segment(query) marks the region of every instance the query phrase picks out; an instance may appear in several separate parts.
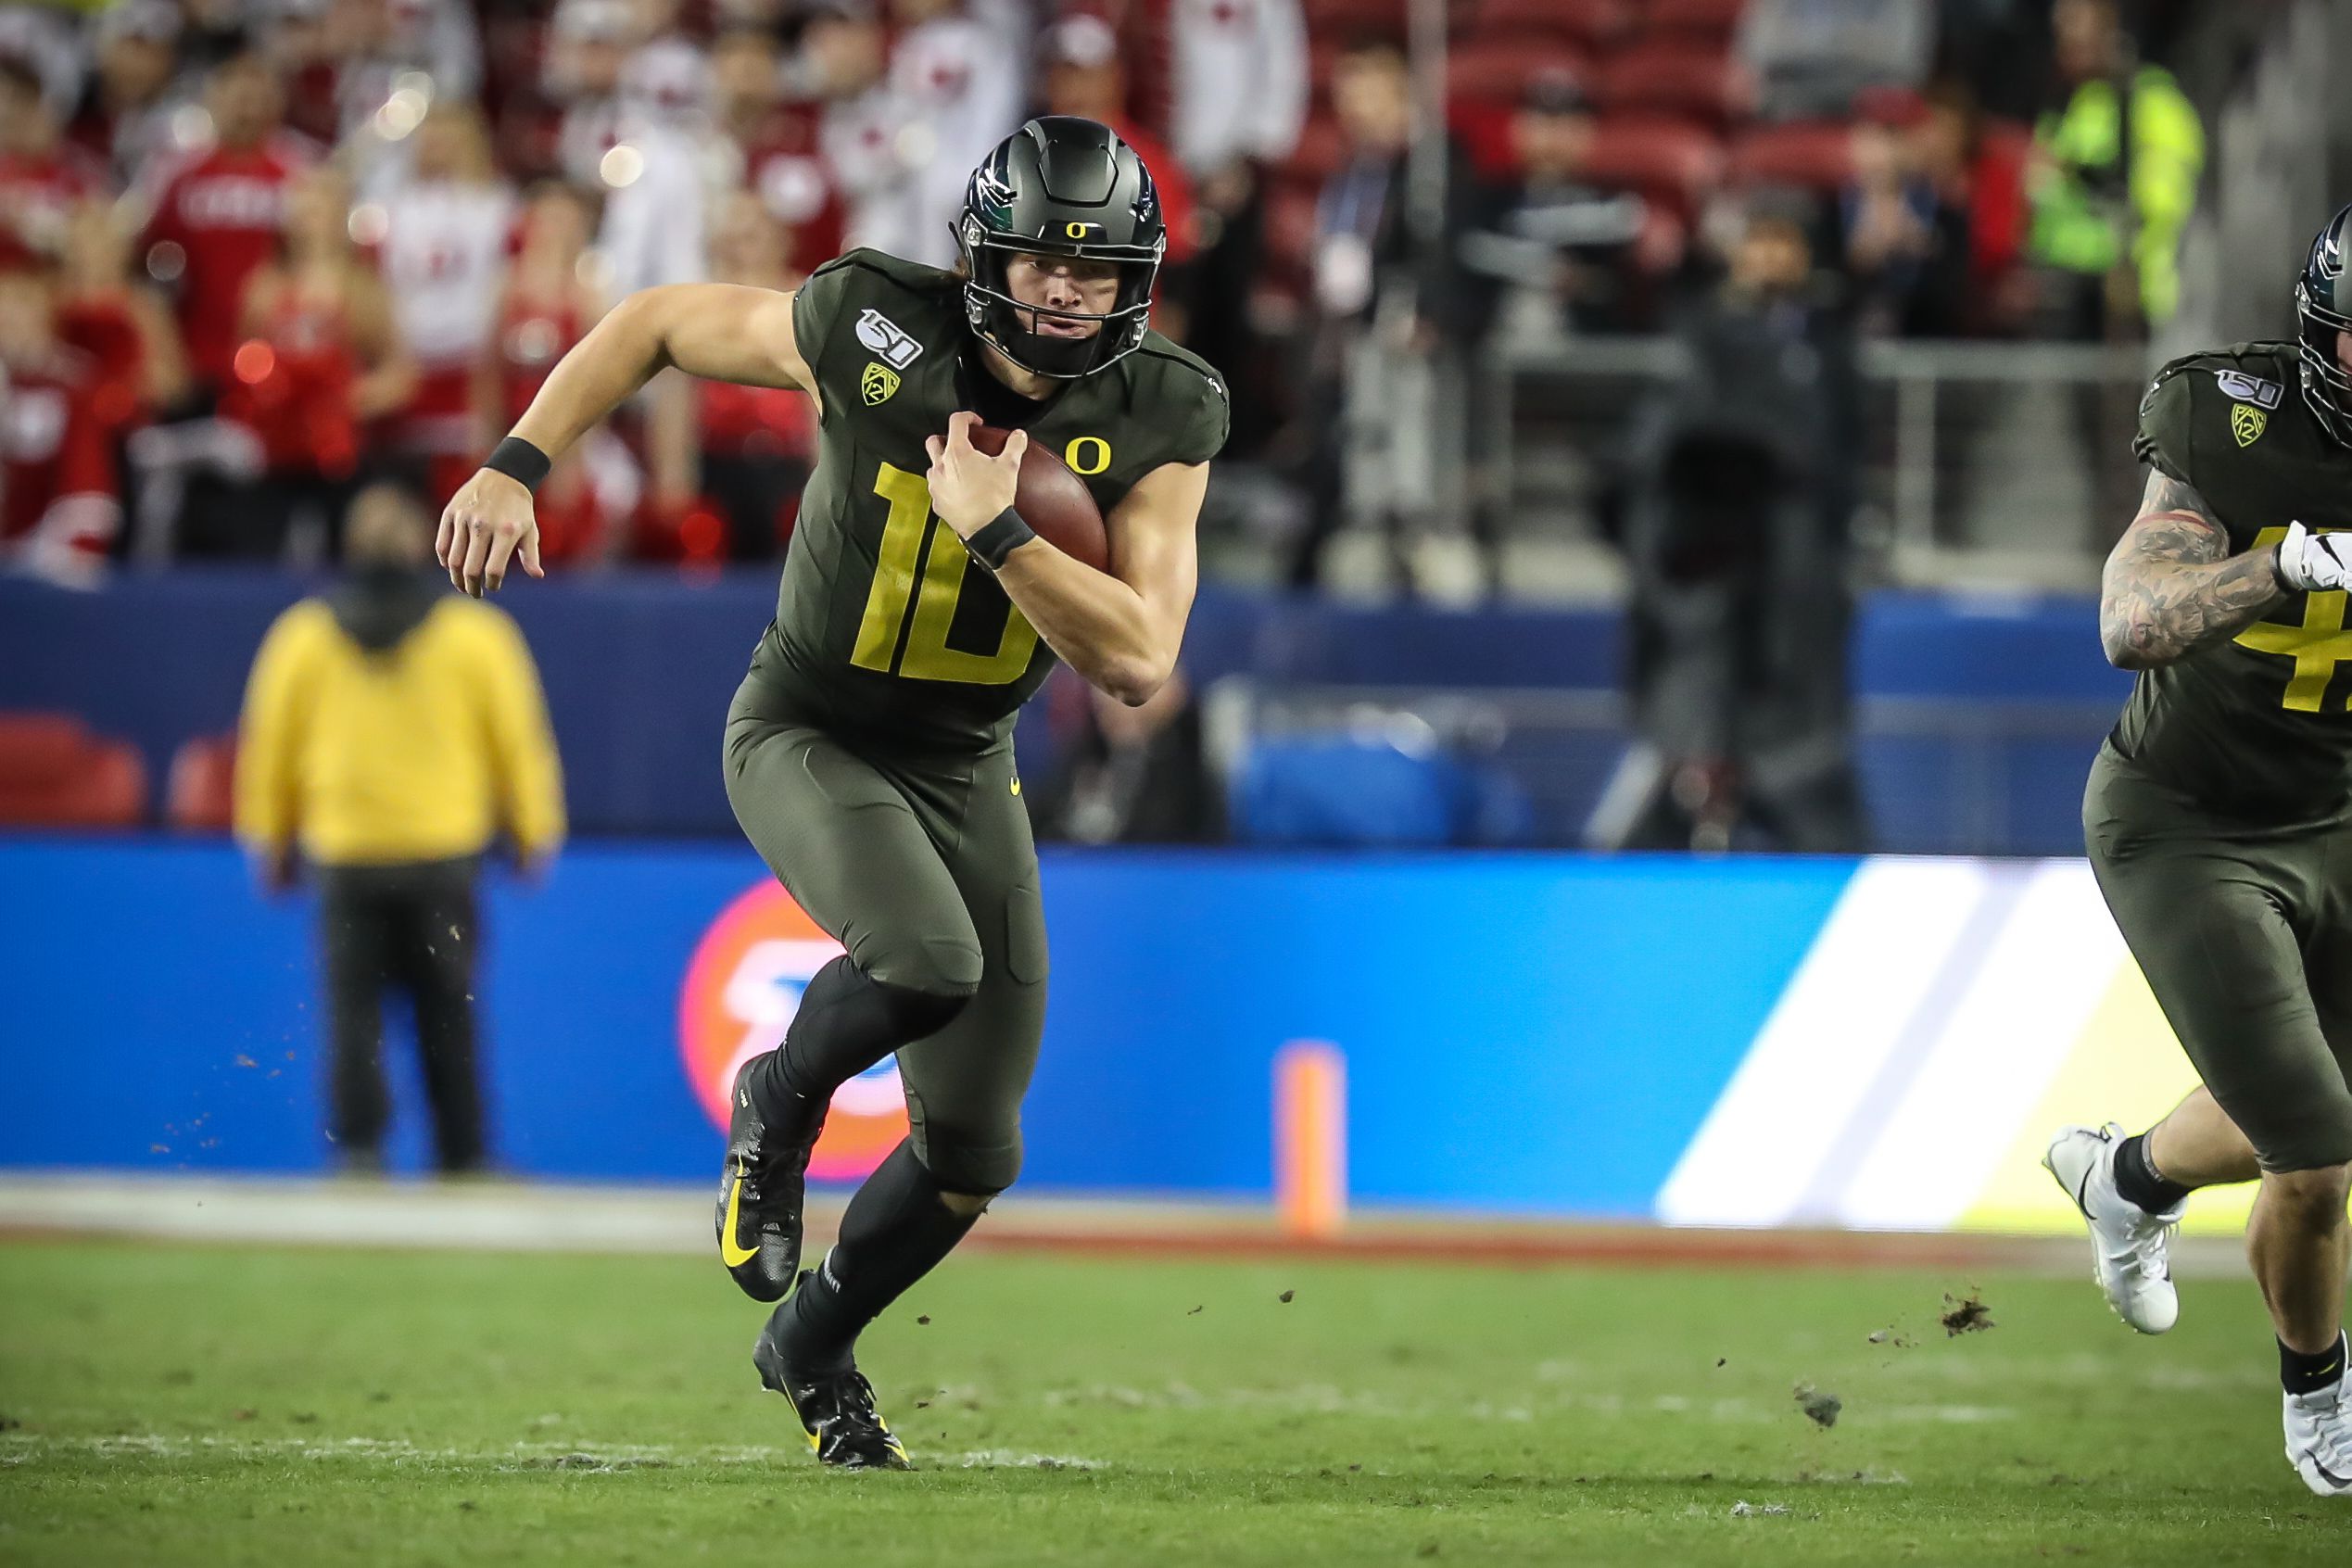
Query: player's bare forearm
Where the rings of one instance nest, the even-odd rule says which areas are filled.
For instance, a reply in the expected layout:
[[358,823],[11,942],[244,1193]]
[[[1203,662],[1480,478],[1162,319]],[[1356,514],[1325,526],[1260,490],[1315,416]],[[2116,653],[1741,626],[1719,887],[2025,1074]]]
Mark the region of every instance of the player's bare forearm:
[[1089,683],[1130,705],[1140,705],[1157,692],[1172,673],[1190,601],[1189,591],[1181,605],[1157,607],[1142,593],[1116,576],[1097,571],[1039,539],[1011,550],[997,575],[1001,587],[1060,659]]
[[1112,547],[1111,572],[1099,573],[1039,540],[1013,550],[999,573],[1000,584],[1056,653],[1092,685],[1131,706],[1146,702],[1173,673],[1197,582],[1195,525],[1206,494],[1208,465],[1169,463],[1146,473],[1114,509],[1107,522]]
[[2147,669],[2169,664],[2202,646],[2236,634],[2286,597],[2272,551],[2265,549],[2230,557],[2227,532],[2192,486],[2153,471],[2137,517],[2111,553],[2103,575],[2100,637],[2107,658],[2120,669]]
[[792,337],[791,294],[732,285],[692,284],[658,286],[633,294],[611,311],[559,362],[512,433],[552,458],[559,455],[661,371],[674,367],[692,375],[752,386],[808,389],[814,382]]

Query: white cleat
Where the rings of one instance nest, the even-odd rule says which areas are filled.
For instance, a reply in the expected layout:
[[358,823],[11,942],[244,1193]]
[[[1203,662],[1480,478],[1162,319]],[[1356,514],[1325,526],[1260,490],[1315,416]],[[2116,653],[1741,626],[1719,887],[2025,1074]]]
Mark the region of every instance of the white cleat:
[[2170,1330],[2178,1319],[2178,1297],[2169,1271],[2167,1252],[2169,1236],[2182,1215],[2180,1208],[2153,1215],[2122,1196],[2115,1183],[2114,1160],[2125,1130],[2112,1122],[2098,1130],[2077,1126],[2063,1128],[2049,1144],[2042,1162],[2081,1212],[2093,1242],[2096,1279],[2113,1309],[2132,1330],[2156,1335]]
[[[2352,1497],[2352,1397],[2347,1397],[2346,1381],[2342,1379],[2311,1394],[2282,1396],[2286,1457],[2312,1492],[2322,1497]],[[2341,1359],[2344,1347],[2340,1339],[2338,1353]]]

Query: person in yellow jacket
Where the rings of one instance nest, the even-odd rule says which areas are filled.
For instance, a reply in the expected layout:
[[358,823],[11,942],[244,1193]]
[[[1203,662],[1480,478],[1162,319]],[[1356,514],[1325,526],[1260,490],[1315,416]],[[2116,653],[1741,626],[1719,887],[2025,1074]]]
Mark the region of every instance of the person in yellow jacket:
[[521,634],[504,612],[448,592],[428,574],[433,519],[406,491],[380,485],[356,498],[347,527],[347,577],[330,592],[293,605],[269,629],[248,680],[235,772],[234,828],[270,891],[292,886],[298,858],[313,868],[321,889],[322,938],[328,998],[330,1136],[347,1171],[379,1170],[389,1108],[380,1062],[383,993],[395,987],[411,997],[440,1170],[452,1174],[482,1169],[487,1151],[474,1044],[475,882],[482,855],[502,833],[526,871],[547,865],[566,829],[559,765],[535,665]]
[[2194,207],[2206,153],[2204,131],[2195,109],[2168,71],[2154,66],[2131,67],[2115,0],[2061,0],[2053,16],[2059,74],[2072,88],[2064,107],[2044,116],[2037,128],[2030,190],[2031,204],[2030,255],[2062,282],[2054,307],[2065,336],[2093,341],[2111,337],[2110,324],[2167,322],[2179,307],[2181,239]]

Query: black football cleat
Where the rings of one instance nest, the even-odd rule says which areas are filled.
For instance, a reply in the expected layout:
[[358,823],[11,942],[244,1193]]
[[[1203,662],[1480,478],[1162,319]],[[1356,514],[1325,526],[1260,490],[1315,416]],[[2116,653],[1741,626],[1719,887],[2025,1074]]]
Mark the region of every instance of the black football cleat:
[[755,1057],[740,1069],[732,1087],[729,1137],[714,1221],[722,1261],[740,1288],[761,1303],[779,1301],[790,1289],[797,1270],[803,1237],[803,1216],[807,1164],[825,1122],[821,1106],[803,1128],[769,1123],[757,1108],[745,1079],[763,1057]]
[[754,1344],[753,1361],[765,1387],[783,1395],[793,1408],[814,1453],[822,1463],[848,1470],[913,1470],[907,1452],[877,1410],[871,1383],[853,1366],[828,1372],[794,1367],[776,1328],[781,1310],[771,1318]]

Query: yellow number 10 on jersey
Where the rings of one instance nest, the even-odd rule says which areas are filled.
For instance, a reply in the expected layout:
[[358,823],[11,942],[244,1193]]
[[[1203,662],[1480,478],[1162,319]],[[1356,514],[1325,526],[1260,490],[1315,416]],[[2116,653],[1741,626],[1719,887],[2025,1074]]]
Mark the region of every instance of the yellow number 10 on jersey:
[[1007,606],[1007,618],[995,652],[985,656],[948,646],[947,640],[970,557],[958,537],[932,518],[928,487],[923,475],[882,463],[872,489],[890,505],[852,663],[859,667],[912,678],[1000,686],[1018,680],[1030,665],[1038,636],[1018,609]]

